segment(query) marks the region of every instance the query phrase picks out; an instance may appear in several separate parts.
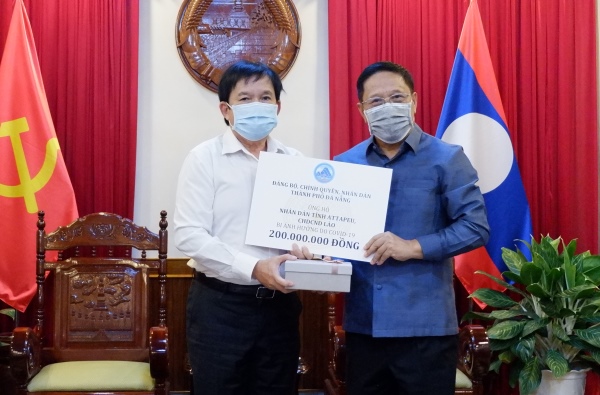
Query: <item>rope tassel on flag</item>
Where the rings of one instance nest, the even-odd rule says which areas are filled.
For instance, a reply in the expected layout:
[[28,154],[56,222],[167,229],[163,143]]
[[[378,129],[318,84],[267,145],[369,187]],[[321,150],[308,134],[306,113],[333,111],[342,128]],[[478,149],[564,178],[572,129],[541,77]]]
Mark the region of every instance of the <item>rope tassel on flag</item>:
[[474,251],[456,257],[455,273],[469,294],[481,287],[500,289],[499,285],[482,275],[473,274],[478,269],[497,276],[507,269],[501,257],[502,247],[514,249],[520,240],[530,241],[532,232],[530,211],[513,148],[493,68],[477,2],[473,0],[468,8],[437,130],[436,136],[447,142],[461,145],[480,176],[478,184],[485,200],[491,232],[488,244]]

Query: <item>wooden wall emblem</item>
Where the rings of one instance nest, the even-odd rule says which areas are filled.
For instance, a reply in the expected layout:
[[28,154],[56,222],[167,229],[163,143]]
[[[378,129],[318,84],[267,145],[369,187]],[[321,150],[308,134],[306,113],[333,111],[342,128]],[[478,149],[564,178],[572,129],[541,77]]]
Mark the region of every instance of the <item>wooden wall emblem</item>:
[[208,89],[216,92],[222,74],[227,67],[236,61],[243,59],[265,63],[283,78],[291,68],[299,52],[301,37],[299,17],[292,0],[183,0],[177,20],[176,36],[178,53],[184,65],[193,78]]

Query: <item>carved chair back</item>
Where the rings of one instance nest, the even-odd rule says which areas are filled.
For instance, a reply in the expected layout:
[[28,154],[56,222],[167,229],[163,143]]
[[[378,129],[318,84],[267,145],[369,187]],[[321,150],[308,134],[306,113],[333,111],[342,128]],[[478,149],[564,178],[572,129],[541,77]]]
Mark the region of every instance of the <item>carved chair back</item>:
[[[148,361],[148,333],[151,326],[165,327],[166,321],[166,275],[167,227],[166,212],[162,211],[159,235],[115,214],[103,213],[89,214],[46,235],[45,229],[44,212],[39,212],[37,242],[37,266],[38,310],[35,330],[42,340],[42,365],[50,363],[77,360],[115,360]],[[158,322],[150,322],[155,315],[149,313],[149,273],[158,272],[159,294]],[[147,251],[157,251],[157,259],[147,257]]]

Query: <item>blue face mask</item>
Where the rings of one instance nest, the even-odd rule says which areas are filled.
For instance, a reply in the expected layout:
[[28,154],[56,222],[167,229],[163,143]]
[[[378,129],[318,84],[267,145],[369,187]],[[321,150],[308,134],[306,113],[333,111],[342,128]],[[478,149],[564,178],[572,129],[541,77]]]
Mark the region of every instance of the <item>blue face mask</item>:
[[277,115],[278,105],[259,102],[253,102],[251,103],[228,106],[233,110],[234,122],[231,128],[241,135],[245,139],[251,141],[258,141],[268,136],[272,130],[277,126]]

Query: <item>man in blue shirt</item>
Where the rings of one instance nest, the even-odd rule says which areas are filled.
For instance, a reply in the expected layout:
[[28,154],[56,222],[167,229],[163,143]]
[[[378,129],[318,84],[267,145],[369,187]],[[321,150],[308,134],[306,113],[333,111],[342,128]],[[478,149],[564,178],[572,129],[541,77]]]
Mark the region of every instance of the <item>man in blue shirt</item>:
[[375,235],[365,246],[365,256],[371,256],[370,263],[354,262],[351,291],[346,297],[344,320],[348,361],[346,376],[349,395],[422,394],[454,394],[458,326],[453,287],[453,256],[472,250],[485,244],[488,240],[489,230],[483,197],[477,184],[477,173],[460,146],[448,144],[425,133],[413,122],[418,103],[412,76],[404,67],[390,62],[379,62],[366,67],[357,80],[358,108],[369,127],[370,138],[334,158],[338,161],[390,168],[393,174],[384,233]]

